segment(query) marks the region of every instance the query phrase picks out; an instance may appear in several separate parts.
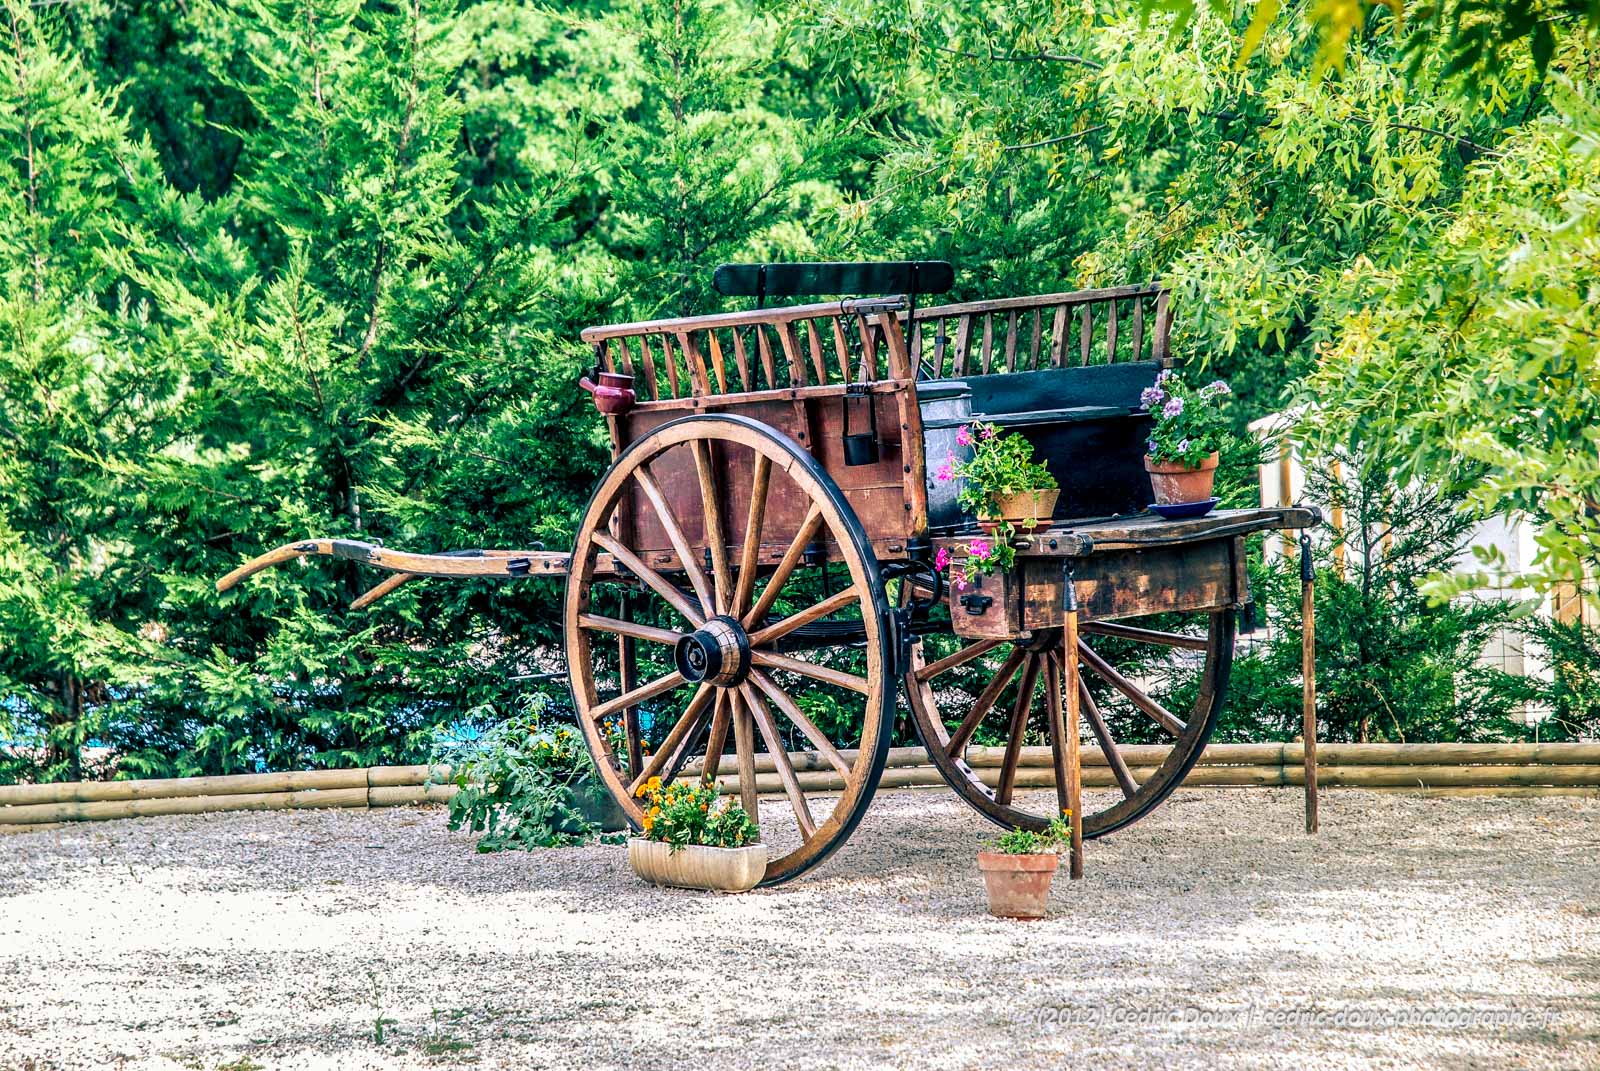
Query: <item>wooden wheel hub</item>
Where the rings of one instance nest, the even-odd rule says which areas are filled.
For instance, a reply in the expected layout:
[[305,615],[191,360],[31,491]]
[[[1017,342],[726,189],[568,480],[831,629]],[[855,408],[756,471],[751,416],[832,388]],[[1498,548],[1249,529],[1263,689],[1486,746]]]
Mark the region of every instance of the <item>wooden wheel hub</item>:
[[748,678],[751,661],[751,648],[748,635],[740,623],[727,615],[718,615],[707,620],[704,626],[685,636],[677,642],[673,656],[678,670],[690,683],[706,682],[722,688],[735,688]]

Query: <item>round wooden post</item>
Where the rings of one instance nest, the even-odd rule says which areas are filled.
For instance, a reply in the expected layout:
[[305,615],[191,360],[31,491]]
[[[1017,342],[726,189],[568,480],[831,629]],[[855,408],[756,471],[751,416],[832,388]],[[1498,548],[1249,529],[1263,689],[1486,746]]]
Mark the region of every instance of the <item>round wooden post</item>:
[[1314,573],[1309,535],[1303,532],[1300,536],[1300,566],[1302,589],[1302,606],[1303,744],[1305,792],[1305,821],[1307,834],[1317,833],[1319,827],[1317,776],[1317,714],[1316,709]]
[[1074,880],[1083,878],[1083,839],[1082,788],[1080,744],[1080,694],[1078,620],[1079,607],[1075,589],[1074,573],[1069,560],[1064,570],[1064,617],[1062,665],[1064,676],[1062,697],[1065,709],[1064,746],[1066,771],[1066,795],[1065,808],[1071,812],[1069,820],[1071,835],[1069,875]]

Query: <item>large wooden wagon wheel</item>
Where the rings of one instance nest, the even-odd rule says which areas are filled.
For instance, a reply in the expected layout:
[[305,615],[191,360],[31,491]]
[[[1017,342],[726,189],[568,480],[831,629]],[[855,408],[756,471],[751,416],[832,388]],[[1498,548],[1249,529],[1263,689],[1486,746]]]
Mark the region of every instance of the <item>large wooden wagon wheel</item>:
[[[577,535],[565,597],[566,657],[577,717],[606,786],[637,827],[644,815],[637,795],[647,780],[738,773],[743,806],[759,822],[771,855],[764,886],[793,878],[826,859],[848,837],[869,804],[887,757],[894,696],[887,607],[875,557],[863,528],[836,484],[803,447],[768,425],[744,417],[696,415],[663,425],[634,442],[617,460],[593,495]],[[638,664],[606,668],[619,636],[636,642]],[[638,591],[626,620],[607,587]],[[673,550],[645,549],[633,533],[647,530]],[[762,805],[756,796],[760,781],[784,794]],[[790,752],[810,752],[815,760],[796,771]],[[818,578],[822,561],[832,562],[832,578]]]
[[[1081,719],[1106,755],[1114,787],[1083,791],[1083,836],[1098,837],[1122,828],[1152,810],[1184,779],[1210,738],[1224,695],[1233,655],[1234,625],[1231,609],[1193,615],[1194,623],[1175,632],[1114,622],[1085,622],[1078,644]],[[918,730],[935,766],[958,793],[989,819],[1008,827],[1042,830],[1057,810],[1054,791],[1026,791],[1027,774],[1018,767],[1027,727],[1041,723],[1043,704],[1055,705],[1064,676],[1061,630],[1044,630],[1025,642],[964,641],[952,652],[930,660],[927,638],[915,647],[905,682]],[[1113,703],[1152,722],[1171,750],[1158,767],[1133,769],[1121,760],[1106,708]],[[1167,677],[1181,677],[1195,698],[1180,712],[1169,711],[1117,663],[1149,665],[1158,661]],[[985,725],[1005,743],[996,766],[990,749],[984,767],[969,761],[979,729]],[[960,668],[975,669],[983,687],[976,697],[948,687],[950,673]],[[1060,742],[1050,732],[1049,741],[1058,770]]]

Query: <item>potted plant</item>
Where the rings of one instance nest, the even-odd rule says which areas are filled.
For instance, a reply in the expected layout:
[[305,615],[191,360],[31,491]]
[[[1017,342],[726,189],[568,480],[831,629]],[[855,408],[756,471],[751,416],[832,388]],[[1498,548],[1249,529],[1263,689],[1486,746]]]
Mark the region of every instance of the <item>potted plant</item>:
[[963,508],[977,516],[980,524],[992,531],[1004,523],[1026,532],[1048,525],[1060,493],[1058,483],[1044,464],[1034,461],[1032,444],[1020,433],[1002,434],[996,425],[977,422],[957,428],[956,443],[972,451],[964,461],[951,454],[934,475],[939,481],[962,480],[958,500]]
[[727,892],[746,892],[763,878],[768,860],[767,846],[758,840],[759,830],[743,808],[719,796],[717,786],[686,782],[663,785],[659,777],[653,777],[638,791],[646,810],[641,834],[628,839],[628,860],[633,870],[644,880],[659,885]]
[[1150,475],[1157,511],[1167,516],[1202,516],[1216,505],[1213,490],[1219,452],[1227,426],[1220,404],[1232,393],[1225,381],[1217,380],[1197,390],[1188,385],[1178,373],[1168,368],[1160,373],[1154,385],[1141,392],[1141,403],[1154,419],[1143,464]]
[[990,913],[997,917],[1030,920],[1046,916],[1050,886],[1059,864],[1059,853],[1070,847],[1070,829],[1064,815],[1054,819],[1046,831],[1038,833],[1018,828],[1004,833],[978,852],[978,864],[985,881]]

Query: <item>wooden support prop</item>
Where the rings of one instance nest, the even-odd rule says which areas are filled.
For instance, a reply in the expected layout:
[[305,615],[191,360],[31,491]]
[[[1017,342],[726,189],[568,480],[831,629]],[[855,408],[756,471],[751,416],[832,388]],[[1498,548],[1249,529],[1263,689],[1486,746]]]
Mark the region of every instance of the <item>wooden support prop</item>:
[[1080,747],[1080,686],[1078,617],[1079,609],[1073,568],[1070,560],[1064,566],[1064,613],[1063,644],[1061,658],[1064,671],[1063,694],[1065,709],[1065,769],[1067,782],[1065,807],[1070,810],[1070,854],[1069,875],[1074,881],[1083,877],[1083,844],[1081,756]]
[[1319,831],[1317,768],[1317,716],[1316,709],[1314,573],[1309,535],[1303,531],[1299,537],[1303,630],[1302,642],[1303,710],[1303,762],[1305,789],[1305,827],[1308,835]]

